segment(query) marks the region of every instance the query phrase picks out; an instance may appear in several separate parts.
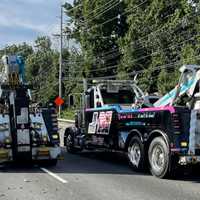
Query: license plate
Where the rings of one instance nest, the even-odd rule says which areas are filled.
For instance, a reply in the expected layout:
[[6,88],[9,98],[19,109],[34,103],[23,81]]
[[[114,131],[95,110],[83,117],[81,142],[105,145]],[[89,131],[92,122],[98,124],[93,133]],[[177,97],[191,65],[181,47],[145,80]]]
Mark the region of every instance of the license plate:
[[41,156],[48,156],[49,154],[49,148],[39,148],[38,151],[38,155]]

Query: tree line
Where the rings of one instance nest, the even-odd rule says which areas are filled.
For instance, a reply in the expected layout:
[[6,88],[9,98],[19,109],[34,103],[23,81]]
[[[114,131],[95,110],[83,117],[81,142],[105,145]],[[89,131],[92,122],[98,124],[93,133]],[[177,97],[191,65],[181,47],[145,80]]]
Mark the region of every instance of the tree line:
[[199,8],[200,4],[199,0],[106,0],[75,0],[73,6],[67,3],[65,5],[65,12],[68,17],[68,26],[66,30],[70,37],[74,39],[79,43],[82,54],[82,62],[76,64],[82,66],[82,69],[86,74],[88,78],[107,78],[132,79],[137,75],[138,84],[148,93],[157,92],[164,94],[175,86],[179,75],[178,70],[181,65],[186,64],[199,64],[199,43],[200,45],[199,25],[200,13]]
[[[149,93],[158,92],[162,95],[175,86],[179,75],[178,70],[181,65],[186,64],[200,64],[199,54],[200,48],[200,34],[199,36],[200,22],[200,4],[199,0],[91,0],[74,0],[74,4],[64,3],[64,11],[67,18],[65,22],[64,34],[68,37],[63,38],[71,43],[75,44],[76,48],[63,48],[63,60],[62,83],[63,96],[65,100],[70,93],[83,91],[81,82],[83,74],[89,79],[95,79],[99,78],[108,79],[133,79],[137,76],[138,85],[143,88],[144,91]],[[13,44],[0,50],[0,56],[4,54],[19,54],[23,56],[26,62],[26,78],[27,82],[33,85],[35,89],[33,93],[35,100],[45,103],[54,98],[58,95],[58,85],[59,51],[52,47],[52,42],[49,37],[45,36],[37,38],[33,46],[25,43],[17,45]]]

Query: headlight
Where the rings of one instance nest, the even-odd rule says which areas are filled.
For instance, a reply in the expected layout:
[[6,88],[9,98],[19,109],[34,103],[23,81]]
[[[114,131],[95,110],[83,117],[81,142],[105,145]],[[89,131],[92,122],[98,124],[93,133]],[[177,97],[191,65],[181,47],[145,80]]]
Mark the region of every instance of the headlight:
[[45,136],[43,136],[43,141],[46,142],[47,142],[47,137]]
[[181,147],[187,147],[188,145],[188,143],[183,141],[181,143]]
[[57,134],[56,135],[52,135],[53,140],[54,139],[58,139],[59,138]]
[[6,138],[5,141],[6,145],[7,144],[11,143],[11,138]]

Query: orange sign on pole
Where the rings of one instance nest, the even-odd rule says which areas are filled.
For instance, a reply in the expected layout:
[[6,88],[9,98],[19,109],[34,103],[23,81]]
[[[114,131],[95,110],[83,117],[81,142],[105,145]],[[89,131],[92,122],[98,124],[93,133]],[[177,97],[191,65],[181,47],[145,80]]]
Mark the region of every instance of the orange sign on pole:
[[54,103],[58,106],[60,106],[64,104],[64,100],[60,97],[57,97],[54,102],[56,102]]

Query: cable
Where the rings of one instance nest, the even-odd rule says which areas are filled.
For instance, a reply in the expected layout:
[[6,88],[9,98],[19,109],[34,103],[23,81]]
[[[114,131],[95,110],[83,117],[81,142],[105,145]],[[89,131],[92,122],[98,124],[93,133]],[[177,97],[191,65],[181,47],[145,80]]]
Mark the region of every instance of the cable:
[[[136,75],[137,74],[146,72],[146,71],[150,69],[144,69],[144,70],[137,71],[135,72],[129,73],[129,75]],[[109,78],[114,78],[118,75],[117,74],[115,75],[102,77],[98,77],[90,78],[88,79],[94,79],[97,78],[95,79]],[[153,71],[163,69],[161,68],[162,66],[160,66],[153,69],[154,70],[151,69]],[[172,64],[177,64],[181,62],[182,61],[178,61]],[[169,66],[167,65],[171,66],[171,62],[170,64],[164,65],[163,66]],[[175,47],[175,45],[170,47],[168,48]],[[196,57],[200,57],[198,56],[193,56]],[[176,46],[178,46],[177,44]]]
[[[183,43],[188,41],[194,38],[195,37],[200,36],[200,35],[195,35],[197,36],[194,36],[186,40],[182,41],[176,45],[172,45],[166,48],[162,49],[164,51],[170,49],[174,47],[178,47]],[[151,54],[141,57],[137,59],[132,60],[131,64],[132,63],[136,61],[138,61],[151,56],[157,55],[160,51],[155,51],[157,52],[154,52]]]
[[[161,28],[151,32],[143,37],[135,41],[134,42],[135,43],[136,43],[149,36],[162,30],[167,27],[165,27],[165,26]],[[99,26],[104,25],[102,24],[107,23],[113,19],[111,19],[101,24],[99,24]],[[175,13],[171,14],[168,15],[164,17],[167,18],[173,15]],[[148,1],[144,1],[144,2],[140,4],[137,6],[136,7],[136,8],[140,6],[146,2]],[[193,16],[190,17],[193,17],[198,16],[197,13]],[[139,50],[143,48],[142,46],[141,48],[135,49],[138,50]],[[182,23],[182,19],[180,19],[179,22]],[[123,12],[125,13],[121,13],[124,14],[128,11]],[[191,15],[189,14],[184,17]],[[170,31],[167,31],[167,35],[169,32]],[[117,18],[117,17],[118,16],[114,17]],[[133,44],[133,41],[132,43],[130,44]]]
[[[193,36],[187,39],[180,42],[175,45],[168,46],[167,48],[162,49],[162,51],[165,51],[175,47],[177,48],[178,47],[182,44],[195,38],[196,37],[200,36],[200,34]],[[160,50],[157,51],[152,53],[148,55],[140,57],[136,59],[134,59],[130,62],[132,63],[136,62],[145,58],[151,57],[156,55],[160,53]],[[117,68],[118,66],[119,65],[115,65],[113,66],[108,66],[104,68],[94,70],[90,70],[90,72],[102,71],[104,70]]]
[[116,3],[112,5],[107,7],[106,9],[105,7],[105,10],[99,13],[98,13],[94,16],[88,19],[87,18],[87,23],[88,23],[92,21],[96,18],[106,13],[110,10],[112,9],[121,3],[121,1],[117,2]]
[[[144,36],[143,38],[145,38],[152,34],[156,32],[158,32],[167,27],[161,27],[163,28],[157,29],[157,30],[150,33]],[[110,53],[115,52],[119,49],[116,49],[112,50],[104,53],[107,54],[109,53],[112,54]],[[144,48],[144,46],[142,47],[133,49],[135,50],[139,50],[143,48]],[[141,38],[135,41],[134,42],[137,43],[139,41],[141,41]],[[165,17],[166,18],[173,15],[171,14]],[[104,57],[99,56],[103,59]],[[193,15],[196,16],[196,15],[197,14]],[[130,44],[133,44],[133,41],[132,43]],[[167,33],[169,33],[168,31]],[[182,23],[182,20],[181,21]],[[121,56],[121,53],[120,54]]]
[[[148,34],[135,41],[134,42],[135,43],[136,43],[142,40],[144,41],[144,39],[151,35],[161,31],[166,28],[169,28],[165,26],[161,27],[161,28],[151,32]],[[183,19],[177,20],[180,22],[178,23],[182,23]],[[196,13],[194,16],[190,16],[193,17],[200,15]],[[184,16],[184,18],[190,15],[191,14],[188,14]],[[169,33],[169,30],[166,32]],[[132,43],[133,45],[133,41]]]
[[[103,12],[102,10],[104,7],[105,10],[112,6],[116,3],[117,3],[118,0],[111,0],[109,1],[105,4],[100,7],[99,7],[95,9],[87,15],[85,16],[87,17],[92,15],[92,13],[96,12],[98,13],[95,14],[97,15]],[[99,12],[96,11],[100,10],[100,12]],[[108,6],[108,7],[105,6],[109,5]],[[89,18],[90,19],[93,17]]]
[[[96,16],[103,14],[101,13],[105,11],[100,11],[102,10],[101,9],[105,8],[105,10],[109,8],[114,5],[116,5],[114,4],[119,2],[116,1],[115,3],[115,0],[111,0],[109,1],[105,4],[100,7],[99,7],[96,9],[95,9],[91,12],[86,15],[85,16],[85,17],[89,17],[88,19],[89,20],[90,20],[94,17],[90,17],[93,13],[96,12],[97,12],[95,17],[98,17]],[[72,10],[77,9],[75,8],[80,7],[83,5],[79,5],[69,10],[66,11],[69,12]],[[83,25],[85,23],[83,20]],[[120,1],[119,3],[121,3],[121,0]],[[96,11],[100,10],[99,12]],[[110,3],[112,5],[109,5]],[[108,7],[105,6],[107,6],[108,4]]]
[[66,9],[67,12],[70,12],[76,9],[77,8],[81,7],[83,5],[80,4],[76,6],[75,6],[68,10]]
[[[165,65],[161,65],[156,67],[152,69],[151,68],[151,72],[158,70],[170,68],[174,67],[174,65],[178,65],[182,62],[180,61],[175,61],[177,62],[172,62]],[[115,75],[107,76],[99,77],[95,77],[87,78],[88,80],[103,79],[112,79],[117,77],[119,75],[117,74]],[[129,73],[129,75],[133,75],[140,74],[144,73],[150,69],[143,69],[145,70],[140,70]]]
[[[149,0],[145,0],[145,1],[139,4],[133,8],[131,8],[127,10],[120,14],[120,16],[122,16],[129,12],[130,11],[132,11],[132,9],[136,9],[141,6]],[[97,25],[100,26],[101,26],[106,24],[118,18],[118,15],[100,24]]]
[[[171,63],[164,65],[159,66],[154,68],[155,69],[151,69],[151,71],[154,71],[171,67],[180,63],[180,61],[176,61],[178,62]],[[96,77],[88,78],[88,80],[99,79],[112,79],[117,77],[118,76],[117,74],[115,75],[100,77]],[[145,69],[143,70],[135,71],[128,74],[130,75],[134,75],[143,73],[147,71],[148,70],[150,69]]]

